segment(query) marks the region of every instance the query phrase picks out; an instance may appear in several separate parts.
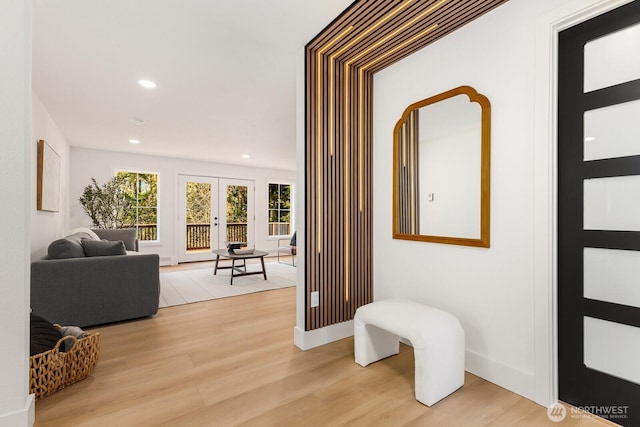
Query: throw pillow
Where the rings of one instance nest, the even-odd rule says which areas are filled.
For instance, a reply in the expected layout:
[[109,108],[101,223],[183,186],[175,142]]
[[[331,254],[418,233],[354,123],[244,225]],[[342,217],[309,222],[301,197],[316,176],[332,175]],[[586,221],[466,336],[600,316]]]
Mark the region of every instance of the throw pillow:
[[82,247],[84,250],[84,254],[88,257],[101,256],[105,256],[126,255],[126,249],[123,241],[120,240],[116,241],[100,240],[86,239],[82,239]]
[[58,329],[49,321],[32,313],[30,315],[30,355],[38,354],[53,349],[58,341],[62,336]]
[[75,239],[63,238],[54,241],[49,245],[47,251],[49,259],[57,259],[76,258],[80,258],[85,256],[82,245],[81,246],[80,241],[76,241]]

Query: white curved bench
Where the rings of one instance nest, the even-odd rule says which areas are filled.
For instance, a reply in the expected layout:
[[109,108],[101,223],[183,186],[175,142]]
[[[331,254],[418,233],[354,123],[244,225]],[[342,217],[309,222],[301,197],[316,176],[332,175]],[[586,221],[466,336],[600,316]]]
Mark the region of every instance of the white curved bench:
[[400,299],[389,299],[374,302],[358,308],[354,318],[354,332],[355,362],[363,366],[399,353],[399,337],[407,338],[413,344],[415,360],[415,391],[416,399],[429,407],[464,385],[464,357],[465,343],[464,332],[458,320],[450,313],[408,300]]

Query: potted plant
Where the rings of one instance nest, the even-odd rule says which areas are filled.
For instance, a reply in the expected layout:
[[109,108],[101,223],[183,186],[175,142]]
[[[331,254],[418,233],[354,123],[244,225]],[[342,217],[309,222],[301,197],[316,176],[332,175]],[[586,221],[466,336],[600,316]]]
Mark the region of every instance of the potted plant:
[[130,201],[125,192],[125,179],[120,176],[115,176],[100,186],[94,177],[91,183],[85,187],[79,200],[86,214],[91,218],[93,226],[102,229],[111,229],[128,227],[132,225],[126,222],[127,216],[126,214],[130,206]]

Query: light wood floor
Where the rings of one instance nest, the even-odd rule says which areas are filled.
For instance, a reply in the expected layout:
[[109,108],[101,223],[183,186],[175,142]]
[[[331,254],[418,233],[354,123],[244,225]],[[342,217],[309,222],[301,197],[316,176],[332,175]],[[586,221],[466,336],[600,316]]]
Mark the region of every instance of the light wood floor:
[[400,354],[363,368],[354,362],[352,338],[304,352],[294,347],[292,338],[295,321],[295,288],[278,290],[161,309],[158,315],[152,318],[96,328],[101,334],[101,361],[90,377],[68,388],[36,402],[36,426],[228,426],[232,425],[255,426],[562,426],[594,427],[612,425],[593,418],[568,418],[558,425],[547,418],[546,409],[522,397],[468,373],[463,388],[429,408],[414,400],[413,370],[414,366],[412,348],[402,345]]

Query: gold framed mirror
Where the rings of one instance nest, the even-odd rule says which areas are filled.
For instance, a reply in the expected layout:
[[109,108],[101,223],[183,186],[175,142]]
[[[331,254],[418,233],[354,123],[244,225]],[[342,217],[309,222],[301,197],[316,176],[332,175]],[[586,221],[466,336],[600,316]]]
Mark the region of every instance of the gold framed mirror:
[[412,104],[406,108],[394,129],[393,164],[393,239],[399,239],[490,248],[490,136],[491,116],[489,99],[469,86],[461,86]]

